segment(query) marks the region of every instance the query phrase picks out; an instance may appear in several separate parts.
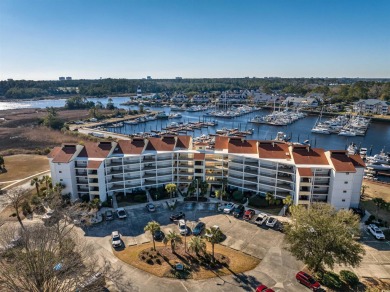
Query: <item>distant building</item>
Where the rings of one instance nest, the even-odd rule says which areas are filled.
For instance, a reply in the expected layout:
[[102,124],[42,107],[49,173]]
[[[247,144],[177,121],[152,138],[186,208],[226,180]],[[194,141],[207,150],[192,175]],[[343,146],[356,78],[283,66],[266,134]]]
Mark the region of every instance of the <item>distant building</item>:
[[66,77],[66,80],[72,80],[72,77]]
[[64,81],[65,79],[65,77],[59,77],[59,79],[60,81]]
[[353,111],[356,112],[366,114],[372,114],[387,115],[389,112],[389,105],[387,102],[376,99],[369,99],[365,100],[358,100],[360,101],[354,103],[353,107]]
[[176,80],[182,80],[182,77],[175,77]]
[[142,92],[140,86],[138,86],[137,91],[137,98],[142,98]]
[[298,107],[309,107],[313,108],[318,106],[319,104],[317,99],[309,97],[295,97],[289,96],[281,103],[284,105],[286,105]]
[[151,76],[147,76],[147,80],[151,80],[153,78]]
[[208,103],[210,101],[209,97],[205,94],[201,94],[203,95],[194,95],[192,99],[193,102],[198,103]]
[[187,102],[188,100],[188,96],[184,94],[178,93],[180,94],[173,95],[175,96],[171,98],[171,101],[174,102]]

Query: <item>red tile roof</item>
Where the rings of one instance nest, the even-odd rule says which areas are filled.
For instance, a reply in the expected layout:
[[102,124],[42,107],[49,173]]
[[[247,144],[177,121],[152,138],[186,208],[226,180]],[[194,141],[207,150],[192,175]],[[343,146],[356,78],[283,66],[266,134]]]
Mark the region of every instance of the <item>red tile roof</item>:
[[[291,158],[288,146],[289,145],[283,142],[263,141],[259,141],[259,157],[261,158],[276,159],[289,159]],[[285,154],[287,153],[288,155]]]
[[99,142],[95,143],[85,143],[85,144],[82,150],[78,156],[78,157],[95,158],[106,158],[110,152],[112,148],[112,146],[111,142]]
[[367,167],[366,166],[364,162],[360,156],[361,155],[355,154],[357,155],[349,155],[349,157],[351,160],[351,161],[355,167],[363,168]]
[[194,153],[194,160],[204,160],[205,158],[205,153]]
[[54,158],[59,152],[60,150],[61,152],[61,147],[54,147],[51,152],[46,156],[49,158]]
[[229,137],[223,136],[216,136],[215,139],[215,149],[217,150],[228,149],[228,147]]
[[102,162],[103,161],[89,160],[87,165],[87,169],[98,169],[100,166]]
[[317,148],[312,148],[308,146],[299,146],[293,145],[292,148],[292,154],[295,164],[304,164],[325,165],[329,165],[328,161],[326,157],[323,149]]
[[311,168],[297,168],[299,175],[305,177],[312,177],[313,175]]
[[122,154],[141,154],[144,148],[145,144],[145,143],[144,139],[138,138],[139,139],[135,138],[131,140],[120,140],[119,139],[117,149],[118,147],[118,151],[113,152],[115,153]]
[[53,158],[52,162],[57,163],[65,163],[69,162],[76,152],[77,151],[76,144],[66,144],[64,145],[55,151],[55,153],[52,153],[53,157]]
[[146,147],[146,150],[157,151],[173,151],[176,143],[175,138],[176,137],[170,136],[163,136],[165,137],[157,138],[151,137],[148,139],[148,143]]
[[229,139],[228,148],[228,153],[232,153],[251,154],[257,154],[257,141],[255,140],[247,140],[239,138],[231,138]]
[[332,162],[334,168],[336,172],[356,172],[354,165],[351,160],[348,156],[346,151],[330,151],[330,158]]
[[184,149],[188,149],[190,148],[191,136],[179,136],[177,137],[176,148]]

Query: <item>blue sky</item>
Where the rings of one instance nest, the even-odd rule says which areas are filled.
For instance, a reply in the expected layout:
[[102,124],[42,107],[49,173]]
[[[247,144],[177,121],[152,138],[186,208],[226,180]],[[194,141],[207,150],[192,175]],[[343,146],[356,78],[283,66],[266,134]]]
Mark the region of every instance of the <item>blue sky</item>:
[[269,76],[294,77],[390,77],[390,0],[363,1],[287,0],[249,1],[221,0],[173,1],[165,0],[113,1],[89,0],[0,0],[0,79],[56,79],[60,76],[71,76],[75,78],[142,78],[150,75],[154,78],[171,78],[178,76],[190,78],[203,77],[262,77]]

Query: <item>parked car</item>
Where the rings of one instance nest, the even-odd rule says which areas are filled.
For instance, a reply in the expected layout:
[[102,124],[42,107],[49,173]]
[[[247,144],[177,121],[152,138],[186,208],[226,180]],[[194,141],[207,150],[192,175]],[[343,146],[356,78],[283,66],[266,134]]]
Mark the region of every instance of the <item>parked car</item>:
[[315,291],[320,289],[320,285],[313,277],[302,271],[301,271],[296,274],[296,278],[298,282]]
[[124,208],[117,208],[116,211],[117,215],[119,219],[123,219],[127,218],[127,216],[126,212]]
[[267,219],[268,217],[268,215],[264,213],[260,213],[260,215],[259,213],[255,220],[255,224],[257,224],[261,226]]
[[269,288],[266,286],[262,284],[258,286],[257,285],[256,292],[274,292],[274,290],[270,288]]
[[272,217],[268,217],[268,218],[266,222],[266,226],[271,227],[269,228],[273,228],[276,224],[277,222],[276,218]]
[[118,231],[113,231],[111,235],[111,239],[112,245],[114,248],[119,247],[123,246],[122,245],[121,237]]
[[201,234],[205,228],[205,223],[201,222],[198,222],[195,227],[194,227],[192,231],[193,235],[197,236]]
[[181,219],[180,221],[179,219],[178,225],[179,231],[181,235],[186,235],[188,234],[188,230],[185,220]]
[[146,204],[146,207],[149,212],[155,212],[156,209],[154,204],[153,203],[150,203]]
[[281,232],[282,233],[286,232],[285,231],[285,227],[289,224],[286,222],[278,222],[278,224],[276,226],[276,230]]
[[255,211],[253,209],[249,209],[245,211],[243,218],[245,220],[251,220],[255,214]]
[[238,205],[233,211],[233,216],[237,218],[241,217],[244,213],[245,211],[245,207],[242,205]]
[[161,239],[162,241],[165,236],[164,232],[160,230],[156,230],[158,231],[155,231],[153,238],[154,236],[154,240],[160,241]]
[[170,220],[173,221],[179,220],[185,218],[185,213],[182,212],[178,212],[180,213],[173,214],[170,216]]
[[105,220],[109,221],[114,219],[114,214],[112,210],[106,210],[105,213]]
[[234,210],[235,204],[233,203],[230,203],[226,204],[223,210],[223,212],[229,214]]
[[373,236],[378,240],[384,240],[385,238],[385,237],[381,229],[374,224],[370,224],[368,227],[368,229]]

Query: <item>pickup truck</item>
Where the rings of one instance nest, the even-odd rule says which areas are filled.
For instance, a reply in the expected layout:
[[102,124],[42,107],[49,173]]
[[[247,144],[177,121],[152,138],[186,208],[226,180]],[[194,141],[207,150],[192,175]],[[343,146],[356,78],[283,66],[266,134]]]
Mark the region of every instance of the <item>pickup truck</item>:
[[266,221],[268,217],[267,214],[263,213],[259,213],[257,217],[254,222],[256,222],[254,223],[260,226]]

